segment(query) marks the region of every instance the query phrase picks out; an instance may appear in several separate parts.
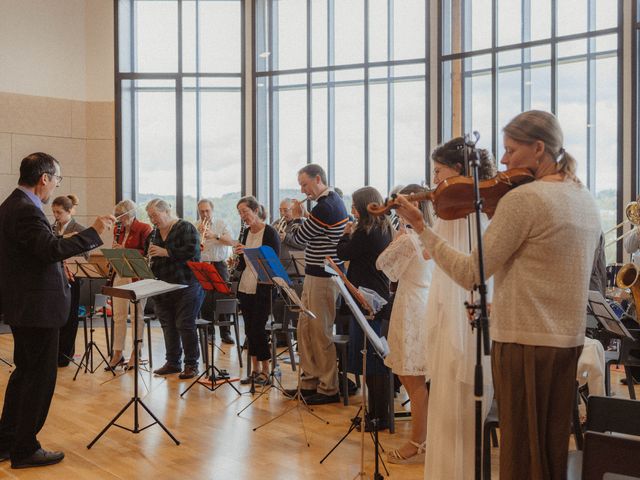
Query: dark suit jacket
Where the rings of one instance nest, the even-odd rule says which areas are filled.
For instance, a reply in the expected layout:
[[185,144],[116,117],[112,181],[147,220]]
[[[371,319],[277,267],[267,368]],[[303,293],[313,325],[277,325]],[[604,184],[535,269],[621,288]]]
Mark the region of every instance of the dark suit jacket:
[[62,268],[61,261],[97,247],[103,243],[94,228],[88,228],[73,236],[66,238],[59,238],[54,235],[45,214],[20,190],[16,188],[0,206],[0,293],[2,298],[5,323],[15,326],[28,327],[56,328],[65,324],[69,313],[70,303],[70,289]]

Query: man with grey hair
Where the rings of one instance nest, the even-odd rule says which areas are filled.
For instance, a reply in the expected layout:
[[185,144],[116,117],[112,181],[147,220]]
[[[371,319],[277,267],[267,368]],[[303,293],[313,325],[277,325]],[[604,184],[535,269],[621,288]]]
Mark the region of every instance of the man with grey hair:
[[[229,280],[229,274],[226,261],[230,254],[230,248],[234,243],[231,230],[221,218],[213,218],[214,204],[210,199],[201,199],[198,203],[198,214],[199,220],[196,226],[200,235],[201,249],[201,260],[212,263],[225,282]],[[202,318],[209,321],[214,321],[215,299],[220,298],[216,291],[206,291],[201,311]],[[235,344],[234,340],[231,338],[229,326],[219,326],[221,341],[227,344]],[[212,326],[211,333],[215,339],[215,332]]]

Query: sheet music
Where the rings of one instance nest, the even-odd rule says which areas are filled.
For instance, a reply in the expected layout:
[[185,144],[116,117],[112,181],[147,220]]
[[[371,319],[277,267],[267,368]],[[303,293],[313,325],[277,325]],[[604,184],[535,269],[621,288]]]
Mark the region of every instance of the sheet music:
[[390,350],[387,341],[385,337],[379,337],[366,319],[342,280],[335,275],[332,279],[338,286],[341,294],[360,326],[363,330],[367,338],[379,355],[383,358],[387,356]]
[[295,291],[287,284],[285,280],[279,277],[273,277],[274,283],[280,287],[287,295],[298,308],[308,316],[313,319],[317,318],[314,313],[309,310],[305,308],[301,300]]
[[187,285],[173,284],[159,280],[151,279],[144,279],[139,281],[116,287],[118,289],[130,291],[134,292],[136,294],[136,298],[140,299],[155,295],[156,295],[187,287]]

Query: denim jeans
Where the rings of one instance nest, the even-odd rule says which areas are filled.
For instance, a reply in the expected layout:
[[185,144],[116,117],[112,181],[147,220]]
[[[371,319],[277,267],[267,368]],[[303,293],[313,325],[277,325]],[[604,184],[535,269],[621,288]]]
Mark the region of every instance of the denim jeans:
[[169,365],[180,368],[181,364],[182,350],[184,349],[184,361],[185,365],[197,366],[200,353],[195,321],[204,297],[204,292],[199,284],[194,284],[183,289],[154,297],[155,303],[155,312],[162,327],[164,336],[166,352],[166,361]]

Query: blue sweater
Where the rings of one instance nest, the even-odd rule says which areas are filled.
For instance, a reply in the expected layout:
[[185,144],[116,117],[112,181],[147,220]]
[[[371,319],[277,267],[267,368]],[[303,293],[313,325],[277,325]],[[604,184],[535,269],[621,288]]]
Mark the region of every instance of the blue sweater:
[[311,211],[307,220],[298,226],[289,234],[294,242],[305,246],[305,274],[314,276],[325,277],[331,276],[324,269],[324,258],[329,255],[337,265],[341,266],[343,262],[338,257],[336,251],[338,243],[343,234],[345,226],[349,219],[347,211],[343,201],[336,192],[330,191],[317,199],[317,204]]

